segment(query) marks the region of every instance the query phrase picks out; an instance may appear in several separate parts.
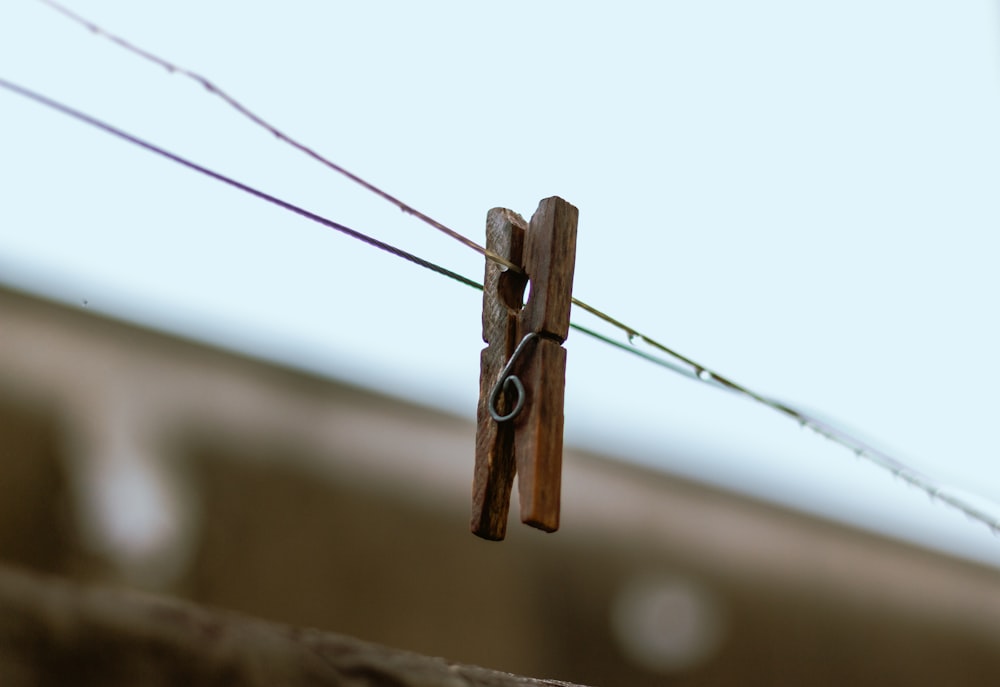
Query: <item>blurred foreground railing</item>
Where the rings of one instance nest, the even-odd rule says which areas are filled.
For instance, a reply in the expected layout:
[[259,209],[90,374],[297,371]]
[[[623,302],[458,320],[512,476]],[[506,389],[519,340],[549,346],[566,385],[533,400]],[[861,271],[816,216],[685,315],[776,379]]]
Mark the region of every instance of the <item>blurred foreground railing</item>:
[[287,686],[486,687],[572,686],[562,682],[525,678],[396,650],[338,635],[289,627],[209,610],[172,599],[134,592],[86,587],[65,581],[0,567],[0,683],[8,687],[59,684],[107,687],[177,685]]

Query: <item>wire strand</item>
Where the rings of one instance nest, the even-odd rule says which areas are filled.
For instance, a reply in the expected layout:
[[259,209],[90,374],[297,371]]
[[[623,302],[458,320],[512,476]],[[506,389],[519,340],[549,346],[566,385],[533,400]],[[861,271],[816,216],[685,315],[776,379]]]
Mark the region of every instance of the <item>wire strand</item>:
[[494,261],[516,272],[521,272],[520,267],[466,237],[322,155],[317,151],[288,135],[258,115],[206,77],[177,65],[129,42],[123,38],[108,31],[52,0],[39,0],[43,3],[97,35],[102,37],[130,52],[165,69],[170,73],[181,75],[196,82],[210,93],[218,97],[239,113],[280,140],[394,205],[400,210],[417,218],[441,232]]
[[[184,68],[128,41],[68,9],[54,0],[39,0],[44,4],[95,34],[102,37],[127,51],[164,69],[172,74],[178,74],[196,82],[208,92],[218,97],[241,115],[282,141],[394,205],[402,211],[411,215],[489,259],[517,273],[523,273],[522,268],[447,226],[329,159],[314,149],[288,135],[250,109],[206,77],[196,72]],[[639,334],[635,329],[576,297],[572,297],[573,304],[624,332],[630,341],[640,338],[653,347],[700,371],[704,368],[648,336]],[[719,375],[713,373],[720,381],[728,382]]]
[[471,287],[482,290],[482,285],[466,277],[420,257],[305,209],[301,207],[214,171],[137,137],[98,119],[26,88],[0,78],[0,87],[23,96],[165,158],[270,203],[377,248]]
[[[916,488],[964,513],[969,518],[983,523],[995,534],[1000,534],[1000,519],[971,504],[928,476],[827,422],[794,407],[761,394],[722,375],[574,297],[573,304],[624,332],[632,346],[617,342],[590,329],[573,323],[573,328],[601,341],[690,378],[724,389],[750,399],[794,420],[804,427],[852,451],[856,455],[888,471]],[[120,138],[252,195],[471,287],[482,290],[482,284],[414,255],[185,159],[88,115],[13,83],[0,79],[0,86],[96,127]],[[286,136],[199,75],[180,69],[77,16],[51,0],[41,0],[69,17],[131,51],[168,69],[193,78],[239,111],[283,140],[408,212],[459,240],[486,257],[521,272],[519,268],[432,219]],[[637,341],[646,344],[671,358],[667,361],[634,348]]]
[[[96,35],[103,37],[127,51],[159,66],[173,74],[180,74],[198,83],[210,93],[220,98],[240,114],[282,141],[396,206],[493,261],[521,274],[521,267],[498,255],[353,173],[283,132],[251,110],[203,75],[181,67],[134,44],[75,13],[53,0],[39,0]],[[631,343],[641,341],[689,367],[695,376],[705,381],[711,381],[766,405],[801,422],[807,420],[802,414],[784,405],[763,397],[691,359],[580,299],[574,296],[570,299],[574,305],[622,331]]]

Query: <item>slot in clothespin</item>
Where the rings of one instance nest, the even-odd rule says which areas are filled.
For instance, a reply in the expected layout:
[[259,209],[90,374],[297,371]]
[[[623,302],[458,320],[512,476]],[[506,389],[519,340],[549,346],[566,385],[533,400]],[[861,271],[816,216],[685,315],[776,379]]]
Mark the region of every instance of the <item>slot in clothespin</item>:
[[[471,530],[478,536],[495,541],[504,539],[513,481],[517,474],[522,522],[551,533],[559,528],[566,352],[562,345],[568,335],[576,245],[578,209],[559,197],[543,199],[529,223],[512,210],[494,208],[487,216],[487,249],[523,269],[520,274],[487,259],[484,284],[483,337],[488,346],[482,351]],[[528,300],[522,305],[523,294],[530,281]]]

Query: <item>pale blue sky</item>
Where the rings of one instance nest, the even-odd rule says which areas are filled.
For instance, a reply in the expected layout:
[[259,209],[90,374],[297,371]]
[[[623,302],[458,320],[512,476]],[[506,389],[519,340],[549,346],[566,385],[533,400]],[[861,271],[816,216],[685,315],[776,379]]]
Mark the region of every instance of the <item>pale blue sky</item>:
[[[742,383],[842,420],[943,482],[1000,501],[996,424],[1000,339],[996,318],[1000,161],[1000,22],[994,2],[711,2],[553,3],[67,2],[67,6],[183,67],[204,74],[285,131],[478,242],[488,208],[505,205],[529,216],[541,198],[559,194],[581,209],[575,292],[579,297]],[[472,418],[478,391],[481,295],[213,182],[0,90],[0,282],[362,384]],[[574,333],[568,341],[567,441],[1000,565],[1000,538],[764,408],[686,380]],[[183,155],[472,277],[481,279],[483,259],[277,142],[191,82],[130,56],[37,2],[11,0],[0,7],[0,74]]]

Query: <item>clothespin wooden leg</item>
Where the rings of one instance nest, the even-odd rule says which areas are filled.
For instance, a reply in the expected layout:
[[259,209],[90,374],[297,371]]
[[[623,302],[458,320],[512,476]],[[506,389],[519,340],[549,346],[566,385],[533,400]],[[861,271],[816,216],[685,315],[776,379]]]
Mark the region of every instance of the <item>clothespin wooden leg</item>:
[[575,261],[578,209],[561,198],[553,197],[542,200],[531,220],[526,240],[524,263],[531,285],[529,297],[519,318],[519,336],[536,333],[535,350],[520,359],[515,370],[523,383],[527,399],[524,409],[515,419],[515,449],[522,522],[549,532],[557,530],[559,523],[563,437],[566,352],[562,345],[568,335]]
[[[514,427],[512,423],[497,423],[488,410],[489,400],[494,386],[517,345],[517,322],[526,281],[525,277],[504,269],[494,262],[487,260],[484,281],[483,314],[483,339],[488,344],[481,354],[480,397],[477,414],[477,430],[471,530],[475,535],[492,540],[502,540],[505,536],[510,497],[515,473],[514,440]],[[495,208],[488,213],[486,248],[517,265],[521,265],[525,234],[528,225],[521,216],[510,210]],[[512,400],[502,391],[496,403],[506,413]]]
[[565,379],[566,351],[560,343],[539,337],[520,376],[528,399],[523,410],[515,420],[515,453],[521,521],[529,525],[550,532],[556,531],[559,525],[564,413],[563,409]]

